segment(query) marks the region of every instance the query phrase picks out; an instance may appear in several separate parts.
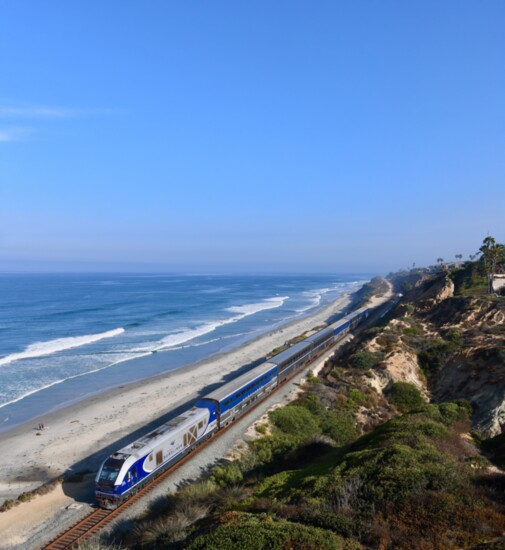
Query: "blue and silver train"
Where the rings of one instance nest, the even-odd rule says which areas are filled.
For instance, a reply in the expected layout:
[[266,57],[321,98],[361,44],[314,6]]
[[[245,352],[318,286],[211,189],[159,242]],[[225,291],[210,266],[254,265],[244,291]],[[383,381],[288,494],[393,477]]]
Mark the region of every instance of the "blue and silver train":
[[101,507],[110,509],[116,507],[147,484],[155,477],[175,464],[201,443],[245,413],[257,401],[262,399],[314,358],[338,341],[368,316],[370,309],[365,307],[354,312],[272,357],[265,362],[201,398],[189,410],[174,418],[113,454],[104,461],[97,474],[95,495]]

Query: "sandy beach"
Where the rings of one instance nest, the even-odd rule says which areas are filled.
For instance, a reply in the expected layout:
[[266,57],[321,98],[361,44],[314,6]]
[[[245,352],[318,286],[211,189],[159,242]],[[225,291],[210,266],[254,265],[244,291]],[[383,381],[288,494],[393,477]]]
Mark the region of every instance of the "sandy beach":
[[[183,410],[203,393],[236,375],[242,369],[259,360],[275,348],[290,339],[324,322],[344,309],[350,302],[350,295],[344,295],[312,316],[295,321],[256,339],[228,353],[215,356],[199,363],[151,379],[121,387],[94,396],[69,407],[62,409],[0,434],[0,451],[3,461],[0,483],[0,501],[15,498],[23,492],[32,490],[44,482],[69,472],[96,471],[101,461],[109,454]],[[37,429],[41,422],[47,427],[43,430]]]

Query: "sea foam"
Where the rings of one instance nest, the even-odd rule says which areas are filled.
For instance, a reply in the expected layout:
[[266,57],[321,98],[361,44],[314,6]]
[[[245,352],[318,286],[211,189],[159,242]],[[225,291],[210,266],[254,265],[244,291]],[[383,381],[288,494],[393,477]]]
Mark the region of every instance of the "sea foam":
[[0,359],[0,366],[8,364],[18,360],[34,358],[50,355],[55,353],[73,348],[82,346],[96,342],[103,339],[117,336],[124,333],[124,328],[119,328],[107,331],[101,333],[56,339],[44,342],[37,342],[29,345],[21,352],[8,355]]
[[214,331],[221,326],[239,321],[249,316],[264,310],[280,307],[290,296],[283,296],[281,297],[275,297],[266,299],[261,302],[237,306],[227,307],[227,311],[239,314],[225,319],[206,323],[194,328],[181,330],[181,331],[171,334],[162,339],[159,346],[154,349],[160,351],[169,349]]

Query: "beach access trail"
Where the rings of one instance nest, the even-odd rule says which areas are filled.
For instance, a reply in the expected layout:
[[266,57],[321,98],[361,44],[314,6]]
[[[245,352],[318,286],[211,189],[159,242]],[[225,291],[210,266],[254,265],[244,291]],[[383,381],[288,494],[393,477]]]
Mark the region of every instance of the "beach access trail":
[[[344,295],[314,315],[293,322],[258,338],[232,351],[154,378],[124,386],[91,397],[74,405],[44,416],[0,434],[0,454],[3,463],[0,478],[0,504],[7,499],[14,499],[22,493],[33,490],[45,482],[71,472],[96,471],[100,463],[107,456],[182,410],[211,386],[232,378],[235,373],[245,366],[259,360],[278,346],[318,325],[343,310],[350,302],[350,295]],[[48,428],[43,430],[37,430],[41,422]],[[0,515],[1,522],[9,512],[5,512]]]

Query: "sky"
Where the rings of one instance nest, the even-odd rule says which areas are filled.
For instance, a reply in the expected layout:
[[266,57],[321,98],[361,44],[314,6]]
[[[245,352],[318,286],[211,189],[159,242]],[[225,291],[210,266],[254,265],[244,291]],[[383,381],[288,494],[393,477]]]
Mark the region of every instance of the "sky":
[[488,233],[505,242],[505,1],[450,1],[229,1],[35,0],[0,1],[0,271],[353,272],[383,272],[474,253]]

